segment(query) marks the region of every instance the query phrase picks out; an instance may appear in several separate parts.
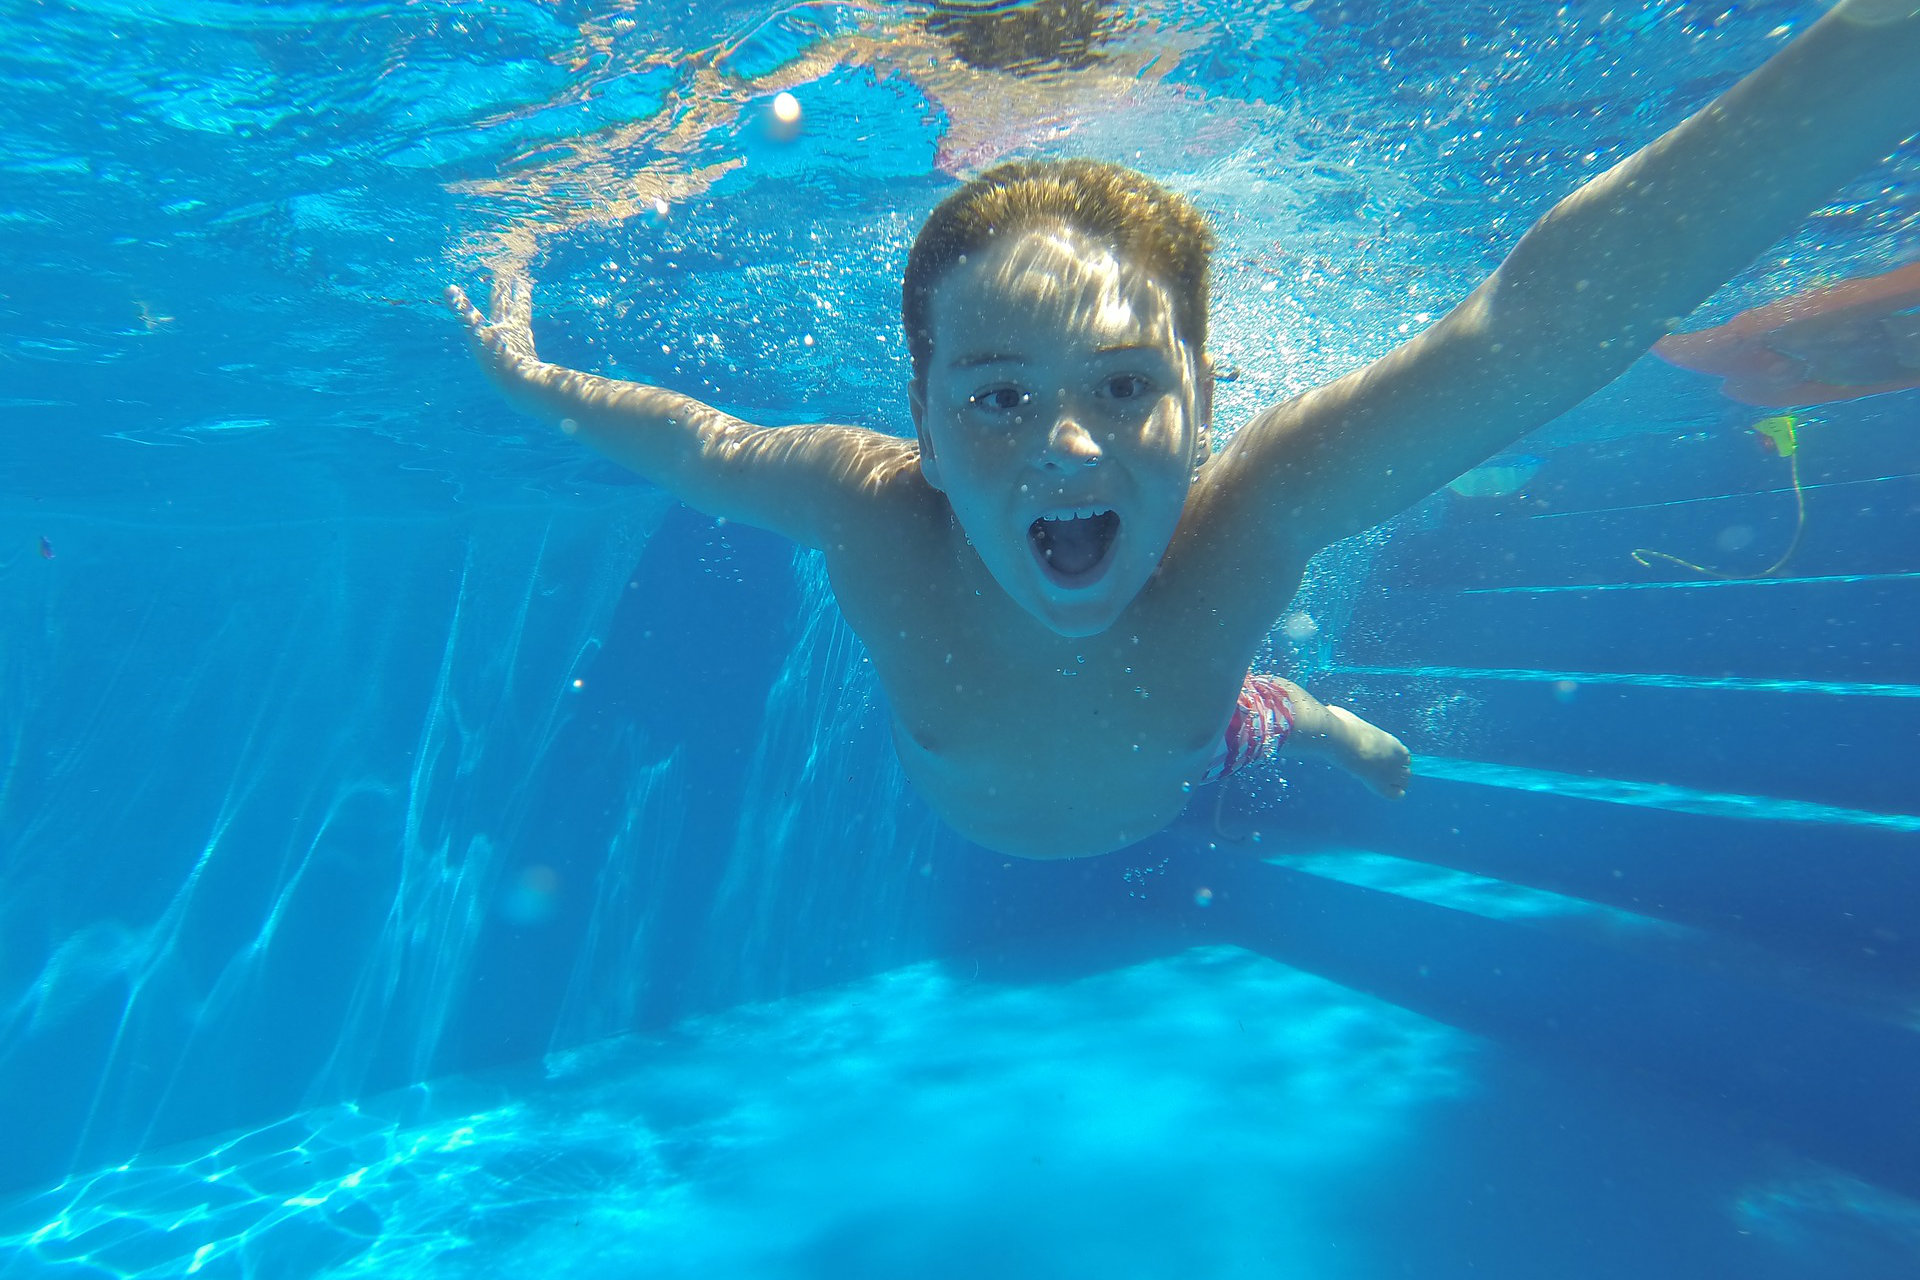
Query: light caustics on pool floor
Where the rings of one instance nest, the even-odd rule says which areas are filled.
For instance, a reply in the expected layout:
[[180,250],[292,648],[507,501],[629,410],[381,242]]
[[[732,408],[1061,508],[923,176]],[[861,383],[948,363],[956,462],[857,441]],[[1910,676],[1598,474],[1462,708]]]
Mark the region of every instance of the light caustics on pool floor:
[[[1629,1250],[1671,1248],[1751,1277],[1802,1276],[1811,1257],[1890,1256],[1920,1238],[1920,1207],[1810,1165],[1737,1149],[1737,1141],[1629,1097],[1601,1097],[1508,1058],[1488,1043],[1234,947],[1209,947],[1048,986],[998,986],[963,962],[917,964],[848,986],[693,1021],[666,1039],[621,1038],[550,1059],[544,1074],[427,1084],[363,1104],[320,1108],[250,1133],[135,1160],[0,1207],[0,1275],[161,1275],[608,1276],[1353,1276],[1400,1274],[1423,1257],[1426,1275],[1618,1275]],[[1594,1243],[1600,1220],[1637,1222],[1634,1240]]]
[[[82,1260],[116,1275],[177,1275],[216,1267],[272,1274],[297,1255],[310,1274],[544,1275],[559,1266],[596,1275],[758,1275],[784,1257],[841,1254],[853,1274],[904,1274],[922,1250],[968,1253],[999,1246],[1030,1259],[1034,1274],[1108,1273],[1149,1242],[1124,1226],[1154,1203],[1204,1234],[1180,1246],[1231,1255],[1251,1240],[1237,1220],[1267,1181],[1295,1186],[1294,1207],[1254,1232],[1268,1248],[1297,1252],[1315,1209],[1307,1184],[1329,1188],[1405,1142],[1418,1109],[1462,1090],[1472,1050],[1462,1035],[1239,950],[1204,950],[1051,988],[979,983],[970,966],[917,965],[843,988],[700,1020],[669,1040],[622,1039],[552,1058],[543,1077],[424,1086],[364,1105],[324,1108],[239,1137],[74,1179],[0,1214],[0,1246],[45,1263]],[[970,1237],[977,1214],[997,1219],[1005,1237],[998,1246]],[[1225,1198],[1202,1205],[1199,1187]],[[1223,1179],[1216,1155],[1238,1171]]]

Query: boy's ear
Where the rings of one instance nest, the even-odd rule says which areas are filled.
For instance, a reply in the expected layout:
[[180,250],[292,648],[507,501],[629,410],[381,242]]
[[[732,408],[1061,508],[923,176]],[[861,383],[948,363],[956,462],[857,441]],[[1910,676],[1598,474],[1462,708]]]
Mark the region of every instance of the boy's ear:
[[1196,466],[1205,462],[1211,453],[1211,425],[1212,403],[1216,380],[1215,367],[1211,357],[1202,356],[1198,363],[1198,375],[1195,400]]
[[917,379],[909,383],[908,391],[910,410],[920,450],[919,461],[923,477],[932,488],[944,491],[940,480],[937,455],[926,426],[926,412],[924,388]]

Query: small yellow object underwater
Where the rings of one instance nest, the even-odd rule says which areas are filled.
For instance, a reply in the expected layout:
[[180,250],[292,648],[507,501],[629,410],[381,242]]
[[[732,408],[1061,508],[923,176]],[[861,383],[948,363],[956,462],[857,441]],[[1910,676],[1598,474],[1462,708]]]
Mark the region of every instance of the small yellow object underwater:
[[1783,458],[1793,458],[1797,445],[1796,431],[1797,419],[1792,413],[1767,417],[1753,424],[1753,429],[1768,440],[1776,453]]

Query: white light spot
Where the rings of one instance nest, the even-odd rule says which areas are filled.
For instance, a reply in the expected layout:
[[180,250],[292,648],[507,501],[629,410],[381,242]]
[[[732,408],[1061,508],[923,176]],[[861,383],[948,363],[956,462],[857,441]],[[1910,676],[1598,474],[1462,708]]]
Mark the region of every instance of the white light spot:
[[773,111],[776,118],[783,123],[790,124],[797,122],[801,115],[801,107],[796,97],[789,92],[783,91],[776,95],[773,104]]
[[1752,526],[1741,524],[1732,524],[1723,529],[1716,538],[1716,544],[1722,551],[1735,552],[1745,549],[1755,541],[1755,531]]
[[1283,623],[1283,632],[1291,641],[1300,642],[1309,640],[1317,635],[1319,629],[1317,621],[1304,611],[1295,611],[1286,616]]

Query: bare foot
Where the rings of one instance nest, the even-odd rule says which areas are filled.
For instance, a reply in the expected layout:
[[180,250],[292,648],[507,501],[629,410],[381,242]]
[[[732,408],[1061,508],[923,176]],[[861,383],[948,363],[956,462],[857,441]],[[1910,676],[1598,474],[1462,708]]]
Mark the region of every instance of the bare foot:
[[1411,767],[1409,751],[1397,737],[1337,706],[1327,706],[1329,723],[1323,750],[1325,757],[1354,775],[1376,793],[1388,799],[1402,799],[1410,781]]

